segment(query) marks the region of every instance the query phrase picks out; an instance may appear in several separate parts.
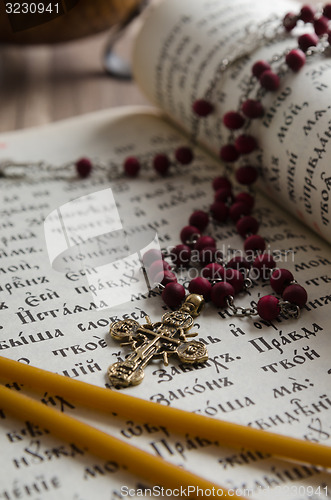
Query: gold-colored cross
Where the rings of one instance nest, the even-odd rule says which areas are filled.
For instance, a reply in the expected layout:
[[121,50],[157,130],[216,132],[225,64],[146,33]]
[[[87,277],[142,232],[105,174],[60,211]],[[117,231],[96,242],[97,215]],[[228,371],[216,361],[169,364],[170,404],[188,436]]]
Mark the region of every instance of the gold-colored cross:
[[165,313],[162,317],[161,322],[153,323],[147,315],[146,318],[147,324],[141,325],[136,321],[131,319],[114,322],[109,329],[112,338],[123,341],[121,345],[130,345],[133,351],[124,361],[116,362],[109,367],[108,374],[111,384],[116,388],[121,388],[139,384],[144,376],[144,368],[152,358],[162,358],[165,365],[168,365],[168,357],[172,354],[177,354],[181,362],[188,363],[202,363],[208,359],[208,353],[205,345],[201,342],[193,340],[189,341],[187,337],[196,337],[198,333],[186,333],[192,326],[195,318],[200,314],[204,304],[204,300],[202,296],[195,294],[190,294],[180,308],[172,312]]

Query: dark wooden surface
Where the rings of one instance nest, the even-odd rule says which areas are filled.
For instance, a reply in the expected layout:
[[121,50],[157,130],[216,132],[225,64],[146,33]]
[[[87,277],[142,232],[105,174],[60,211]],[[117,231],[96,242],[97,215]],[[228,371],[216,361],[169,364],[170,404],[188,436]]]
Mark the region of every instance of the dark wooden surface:
[[[24,128],[43,124],[73,116],[116,106],[135,104],[144,104],[148,102],[135,84],[117,81],[107,76],[102,67],[102,53],[109,35],[105,33],[100,35],[65,44],[52,46],[28,47],[0,46],[0,132]],[[129,56],[137,24],[136,20],[134,27],[130,29],[119,43],[118,50],[124,55]],[[312,0],[308,3],[317,3],[317,0]]]
[[[134,83],[130,82],[117,81],[108,76],[103,69],[102,62],[102,55],[108,37],[108,33],[61,45],[32,47],[0,46],[0,132],[20,129],[43,124],[73,116],[116,106],[148,103]],[[129,31],[118,44],[118,51],[129,58],[133,34]]]

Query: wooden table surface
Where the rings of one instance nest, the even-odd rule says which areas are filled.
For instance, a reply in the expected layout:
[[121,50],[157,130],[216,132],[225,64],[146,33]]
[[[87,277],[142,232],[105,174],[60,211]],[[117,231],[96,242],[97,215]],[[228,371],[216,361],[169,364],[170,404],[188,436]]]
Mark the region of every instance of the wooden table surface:
[[[116,106],[135,104],[147,104],[147,101],[136,85],[132,83],[114,80],[105,73],[102,66],[102,55],[109,33],[99,35],[69,43],[54,46],[24,47],[4,46],[0,47],[0,132],[30,127],[98,110]],[[130,50],[137,26],[137,20],[118,44],[118,50],[129,57]],[[310,3],[317,3],[318,0],[310,0]]]
[[[64,44],[53,46],[22,47],[12,46],[1,46],[0,51],[0,132],[30,127],[98,110],[116,106],[135,104],[146,104],[147,101],[133,82],[118,81],[106,75],[102,65],[102,55],[109,33],[103,34]],[[129,57],[133,34],[130,30],[117,45],[120,53]]]

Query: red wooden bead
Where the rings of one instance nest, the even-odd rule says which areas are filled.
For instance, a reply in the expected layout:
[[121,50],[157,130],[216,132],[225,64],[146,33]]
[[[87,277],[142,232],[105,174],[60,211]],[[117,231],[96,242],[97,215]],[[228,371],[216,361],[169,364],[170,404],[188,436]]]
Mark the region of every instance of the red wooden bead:
[[178,266],[189,267],[191,258],[191,249],[188,245],[182,244],[180,244],[171,249],[171,258],[176,266]]
[[259,79],[264,72],[271,69],[271,68],[268,62],[262,60],[258,60],[260,61],[255,62],[252,68],[252,72],[255,77]]
[[230,296],[234,296],[235,292],[233,287],[230,283],[224,282],[223,282],[215,284],[212,288],[211,293],[211,299],[214,304],[218,307],[222,307],[226,306],[226,298]]
[[79,177],[83,178],[87,178],[90,174],[92,170],[92,163],[90,159],[86,158],[82,158],[78,160],[77,160],[75,164],[76,170]]
[[240,167],[236,170],[235,175],[236,179],[240,184],[245,185],[249,185],[253,184],[256,180],[258,176],[258,172],[256,168],[252,166],[248,165],[247,165]]
[[259,255],[256,257],[254,261],[252,266],[255,274],[254,277],[257,278],[267,279],[270,275],[270,270],[275,268],[276,264],[274,259],[271,254],[266,253],[265,254]]
[[256,140],[253,136],[249,135],[243,134],[239,136],[238,136],[235,141],[235,146],[237,150],[240,154],[248,154],[255,150],[257,147],[257,142]]
[[226,204],[220,201],[217,201],[212,204],[211,203],[210,209],[213,219],[219,222],[225,222],[228,216],[229,210]]
[[134,157],[129,157],[125,159],[124,164],[124,168],[125,174],[129,176],[130,177],[136,177],[140,171],[141,165],[138,159]]
[[209,236],[201,236],[196,243],[194,247],[194,248],[200,252],[203,248],[208,247],[216,247],[216,243],[215,239]]
[[323,14],[326,18],[331,19],[331,3],[328,3],[327,5],[326,3],[323,9]]
[[215,263],[218,259],[220,257],[222,257],[222,253],[214,247],[204,247],[199,253],[199,261],[201,265],[205,266],[211,263]]
[[214,110],[214,106],[208,101],[204,99],[199,99],[194,102],[194,103],[192,108],[196,115],[200,117],[206,117],[211,114]]
[[162,298],[166,305],[171,308],[178,308],[181,304],[185,297],[185,290],[183,286],[181,284],[177,283],[168,283],[162,293]]
[[162,255],[161,250],[153,249],[151,249],[144,253],[144,254],[142,258],[144,267],[149,268],[153,263],[154,262],[158,260],[162,260]]
[[248,205],[250,209],[253,209],[255,202],[255,201],[254,197],[250,194],[246,192],[241,192],[236,195],[235,200],[237,202],[243,202]]
[[295,28],[296,25],[298,20],[298,16],[295,14],[291,12],[290,12],[286,14],[283,20],[283,25],[286,31],[290,32],[291,31]]
[[236,202],[230,207],[229,212],[230,218],[235,222],[237,222],[241,216],[248,215],[249,215],[251,211],[249,207],[246,203],[242,202]]
[[258,313],[262,319],[267,320],[273,320],[277,318],[280,312],[279,300],[278,298],[271,295],[267,295],[261,298],[260,298],[257,304],[257,309]]
[[171,270],[171,268],[170,264],[163,260],[157,260],[152,263],[148,270],[148,274],[151,279],[154,280],[157,274],[162,273],[166,270]]
[[247,99],[242,105],[242,111],[246,117],[251,118],[249,119],[259,118],[263,116],[264,114],[264,109],[260,101],[251,99]]
[[263,252],[265,250],[266,246],[265,240],[260,236],[258,235],[252,235],[247,238],[244,243],[244,250],[247,252],[255,251],[259,251]]
[[244,283],[244,278],[243,274],[239,270],[231,268],[226,268],[225,271],[224,281],[225,281],[231,285],[234,289],[234,293],[238,293],[243,289]]
[[190,293],[199,294],[203,296],[206,301],[209,301],[212,288],[212,286],[210,282],[205,278],[201,277],[197,277],[197,278],[191,280],[189,284],[188,289]]
[[215,194],[214,198],[215,202],[222,202],[224,203],[229,202],[233,202],[234,197],[233,196],[231,188],[221,188],[216,191]]
[[293,49],[286,55],[285,59],[286,63],[289,67],[291,69],[295,72],[299,71],[304,65],[306,61],[306,57],[304,52],[302,50],[298,49]]
[[196,237],[197,240],[199,238],[201,234],[200,230],[196,227],[189,225],[188,226],[184,226],[180,233],[180,237],[181,241],[185,244],[190,244],[191,239],[195,237]]
[[239,157],[239,153],[234,144],[227,144],[223,146],[222,146],[220,150],[220,157],[223,161],[228,162],[235,162]]
[[156,172],[160,174],[161,175],[166,175],[169,169],[170,165],[170,161],[167,155],[163,154],[159,154],[154,157],[153,162],[153,166]]
[[320,37],[324,34],[328,32],[328,20],[326,17],[322,16],[317,19],[314,20],[314,28],[316,35]]
[[223,188],[231,190],[232,186],[231,182],[229,181],[227,177],[221,176],[219,177],[217,177],[213,180],[212,185],[213,189],[216,191]]
[[280,80],[278,75],[272,71],[268,70],[263,73],[260,78],[260,83],[262,87],[269,91],[275,91],[279,88],[280,84]]
[[187,147],[183,146],[176,149],[175,153],[175,157],[178,162],[183,165],[185,165],[189,164],[193,161],[194,157],[193,150],[189,147]]
[[273,289],[276,293],[281,294],[287,286],[289,286],[291,282],[294,278],[292,273],[286,269],[275,269],[272,273],[270,277],[270,284]]
[[311,47],[315,46],[318,44],[319,40],[318,36],[314,33],[309,33],[311,34],[304,34],[298,37],[298,44],[300,48],[303,52],[307,52],[307,50]]
[[251,264],[245,257],[239,256],[234,256],[227,264],[227,268],[236,269],[242,272],[246,269],[250,269],[251,265]]
[[253,217],[248,215],[248,216],[241,217],[237,222],[236,224],[236,228],[240,236],[244,237],[245,238],[250,234],[256,234],[258,231],[259,227],[259,223],[256,218]]
[[244,117],[239,113],[235,111],[228,111],[223,117],[223,122],[226,127],[231,130],[235,130],[240,129],[244,125],[245,121]]
[[215,262],[207,265],[202,269],[201,274],[204,278],[211,280],[223,279],[224,277],[225,270],[223,266],[220,264]]
[[192,226],[196,227],[202,232],[208,226],[209,220],[209,216],[207,212],[201,211],[199,211],[201,210],[193,212],[189,219],[189,224]]
[[176,275],[173,272],[169,271],[159,272],[155,277],[155,283],[159,283],[164,286],[165,286],[170,283],[176,283],[177,281]]
[[301,285],[297,284],[293,284],[288,286],[283,290],[282,297],[284,300],[294,304],[301,308],[306,304],[308,296],[306,291]]
[[303,22],[308,23],[313,21],[314,19],[315,14],[315,10],[312,6],[308,5],[304,5],[301,9],[299,17]]

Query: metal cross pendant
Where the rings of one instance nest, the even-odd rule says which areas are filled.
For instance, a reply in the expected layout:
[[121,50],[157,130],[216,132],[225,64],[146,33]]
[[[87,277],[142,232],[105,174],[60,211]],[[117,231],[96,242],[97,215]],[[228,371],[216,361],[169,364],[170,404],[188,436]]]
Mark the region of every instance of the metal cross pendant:
[[153,358],[163,358],[164,365],[168,365],[168,356],[176,353],[182,363],[202,363],[208,359],[208,353],[205,345],[201,342],[187,340],[188,337],[196,337],[198,333],[185,333],[192,327],[194,320],[200,313],[204,304],[204,300],[202,296],[195,294],[191,294],[186,299],[182,306],[176,311],[164,313],[161,322],[153,323],[147,315],[146,318],[147,324],[141,325],[136,321],[131,319],[114,322],[109,329],[112,338],[125,341],[120,345],[130,345],[133,351],[124,361],[114,363],[108,369],[108,374],[110,381],[115,388],[121,388],[139,384],[144,376],[144,368]]

